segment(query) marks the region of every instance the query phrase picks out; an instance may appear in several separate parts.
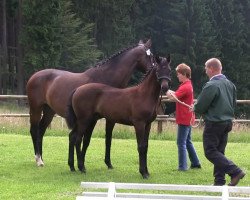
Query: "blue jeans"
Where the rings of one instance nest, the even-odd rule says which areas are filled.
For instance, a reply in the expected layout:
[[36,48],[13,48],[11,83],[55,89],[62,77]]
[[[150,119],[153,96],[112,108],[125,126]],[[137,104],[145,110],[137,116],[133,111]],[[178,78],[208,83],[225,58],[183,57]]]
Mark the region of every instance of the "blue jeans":
[[187,151],[191,162],[191,166],[195,166],[200,165],[200,163],[194,147],[191,140],[191,126],[183,125],[178,125],[177,143],[178,149],[178,157],[179,165],[178,169],[181,170],[186,170],[188,169],[187,162]]

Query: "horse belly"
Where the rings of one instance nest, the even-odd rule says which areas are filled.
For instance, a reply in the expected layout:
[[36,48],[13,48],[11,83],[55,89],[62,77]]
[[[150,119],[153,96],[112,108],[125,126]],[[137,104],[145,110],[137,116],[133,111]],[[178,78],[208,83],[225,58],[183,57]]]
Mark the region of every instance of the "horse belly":
[[99,101],[99,106],[98,111],[100,115],[101,116],[106,119],[115,123],[118,123],[126,125],[132,125],[131,114],[131,106],[130,106],[128,101],[126,101],[126,97],[125,96],[120,94],[116,94],[108,93],[106,91],[105,95],[103,95],[101,99],[102,99],[100,103]]

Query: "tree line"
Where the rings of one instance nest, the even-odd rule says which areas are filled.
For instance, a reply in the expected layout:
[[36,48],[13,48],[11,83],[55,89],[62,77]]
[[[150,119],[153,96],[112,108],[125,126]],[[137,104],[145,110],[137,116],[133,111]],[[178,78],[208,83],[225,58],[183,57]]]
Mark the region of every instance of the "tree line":
[[[83,71],[92,66],[97,62],[110,56],[120,50],[139,42],[140,39],[152,38],[152,53],[164,56],[170,53],[172,57],[172,64],[173,72],[176,65],[182,62],[187,63],[192,69],[192,78],[196,98],[203,85],[207,80],[204,70],[204,62],[211,57],[217,57],[222,60],[224,74],[236,84],[238,91],[238,99],[250,99],[250,85],[249,78],[250,68],[249,64],[250,58],[250,0],[244,0],[125,0],[16,0],[1,0],[0,9],[0,94],[25,94],[25,83],[34,72],[47,68],[57,68],[77,72]],[[250,109],[245,106],[239,106],[240,115],[250,115]],[[173,73],[173,90],[179,85]],[[131,83],[134,84],[139,78],[135,74]]]

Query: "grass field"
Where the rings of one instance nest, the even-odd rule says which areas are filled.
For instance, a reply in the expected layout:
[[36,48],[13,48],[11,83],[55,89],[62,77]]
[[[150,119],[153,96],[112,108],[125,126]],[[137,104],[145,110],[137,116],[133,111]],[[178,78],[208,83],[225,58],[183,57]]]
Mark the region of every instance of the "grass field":
[[[16,117],[0,117],[0,134],[4,133],[5,134],[29,135],[29,118],[25,117],[20,118]],[[159,140],[171,140],[176,141],[176,124],[172,122],[163,122],[163,132],[160,134],[157,133],[157,122],[153,122],[150,134],[150,139]],[[229,140],[231,142],[239,142],[250,143],[250,127],[243,124],[235,123],[231,132]],[[51,124],[51,128],[47,129],[45,136],[68,136],[69,131],[66,124],[64,119],[60,117],[55,117]],[[116,124],[113,133],[113,138],[120,139],[135,139],[134,129],[133,127]],[[104,138],[105,134],[105,120],[101,119],[103,120],[99,120],[94,130],[93,137],[96,138]],[[202,137],[203,127],[201,126],[198,128],[193,128],[192,133],[193,141],[202,141]]]
[[[114,130],[111,157],[114,169],[109,171],[104,163],[104,130],[105,120],[100,120],[95,129],[86,157],[86,163],[87,173],[83,174],[79,172],[71,173],[67,165],[68,147],[68,130],[64,121],[60,118],[56,118],[52,121],[51,128],[47,130],[44,139],[44,152],[43,156],[46,167],[39,168],[35,165],[32,141],[29,132],[29,118],[0,117],[0,200],[11,199],[45,199],[49,200],[59,199],[72,200],[84,190],[80,186],[80,181],[121,182],[146,183],[184,184],[199,185],[211,185],[213,182],[212,170],[213,172],[212,164],[203,156],[202,135],[202,127],[194,129],[192,136],[197,152],[202,164],[202,169],[198,170],[189,170],[186,172],[178,172],[177,170],[176,124],[172,123],[164,123],[163,133],[157,134],[157,124],[153,122],[150,136],[148,158],[148,166],[151,177],[147,180],[143,180],[138,171],[138,156],[136,142],[133,127],[129,127],[120,125],[116,125]],[[234,124],[233,130],[229,136],[229,143],[225,154],[245,171],[247,175],[239,184],[241,186],[250,186],[250,179],[248,175],[250,171],[250,127],[242,124]],[[7,103],[0,106],[0,113],[28,113],[28,109]],[[226,181],[229,182],[229,176]]]
[[[93,138],[89,147],[86,157],[86,163],[87,173],[83,174],[78,171],[74,173],[70,172],[67,163],[67,155],[68,137],[48,136],[44,137],[44,155],[45,167],[41,168],[36,167],[34,160],[33,148],[30,136],[9,134],[0,134],[0,199],[73,199],[84,190],[80,187],[80,181],[121,182],[158,183],[175,184],[210,185],[213,183],[212,166],[203,155],[202,142],[193,142],[196,148],[200,159],[202,163],[202,169],[198,170],[189,170],[186,172],[181,172],[177,171],[177,150],[175,141],[149,140],[148,165],[149,171],[151,175],[148,180],[143,180],[138,171],[138,157],[136,143],[134,139],[113,139],[111,156],[114,169],[109,171],[103,162],[104,156],[104,140],[101,138]],[[245,170],[248,174],[250,167],[250,158],[249,154],[250,150],[250,144],[246,143],[228,143],[226,155]],[[250,186],[250,179],[248,175],[238,184],[241,186]],[[229,176],[226,180],[229,181]]]

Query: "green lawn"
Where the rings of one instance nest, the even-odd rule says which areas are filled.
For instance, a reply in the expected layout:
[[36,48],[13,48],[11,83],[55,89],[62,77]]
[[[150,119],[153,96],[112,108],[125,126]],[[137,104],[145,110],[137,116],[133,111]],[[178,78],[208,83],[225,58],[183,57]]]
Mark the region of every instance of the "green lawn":
[[[80,181],[123,182],[156,183],[175,184],[210,185],[213,183],[212,166],[203,155],[202,142],[193,142],[196,148],[200,159],[202,163],[202,170],[190,170],[186,172],[181,172],[177,171],[177,149],[175,141],[149,140],[148,165],[149,171],[151,175],[148,180],[143,180],[138,171],[138,157],[136,143],[134,139],[113,139],[111,159],[115,169],[109,171],[103,162],[104,158],[104,140],[100,138],[93,138],[90,144],[86,157],[86,162],[87,174],[82,174],[78,171],[74,173],[70,172],[67,165],[68,137],[62,137],[48,136],[44,137],[44,155],[45,167],[41,168],[36,167],[34,160],[33,148],[30,136],[24,135],[0,134],[0,199],[73,199],[84,190],[80,187]],[[250,167],[250,144],[246,143],[229,143],[226,152],[227,156],[244,169],[248,174]],[[248,175],[240,182],[239,186],[250,186],[250,179]],[[229,181],[229,176],[226,180]]]

